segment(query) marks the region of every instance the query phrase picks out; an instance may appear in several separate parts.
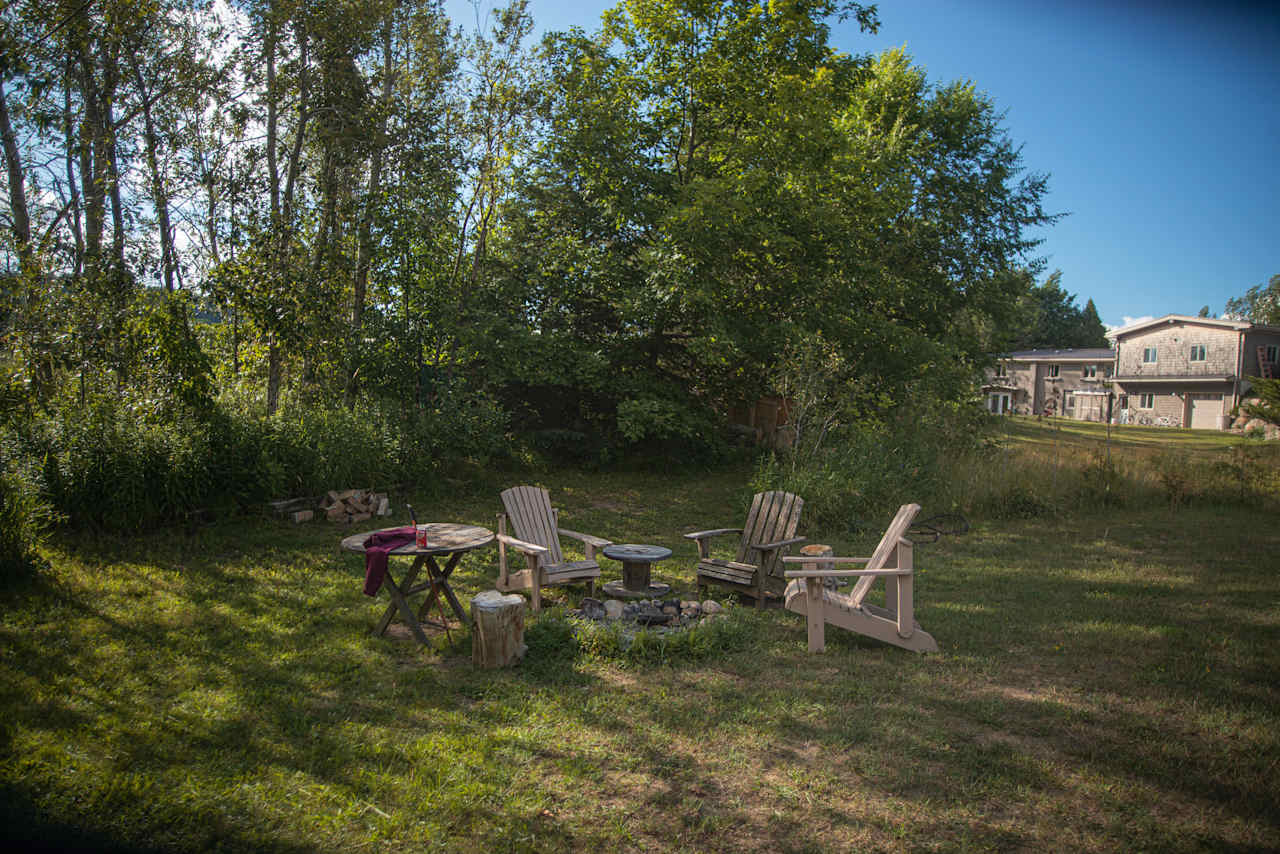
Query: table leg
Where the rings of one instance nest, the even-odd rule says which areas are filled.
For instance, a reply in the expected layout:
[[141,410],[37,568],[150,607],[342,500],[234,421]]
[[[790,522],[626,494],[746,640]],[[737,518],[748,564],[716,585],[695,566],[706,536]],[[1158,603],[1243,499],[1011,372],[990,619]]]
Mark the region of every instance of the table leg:
[[403,619],[419,642],[424,645],[429,645],[428,640],[408,601],[394,583],[389,574],[383,582],[393,600],[393,607],[399,610]]
[[[425,556],[420,555],[415,560],[405,576],[400,586],[395,585],[389,570],[384,580],[393,601],[387,608],[383,616],[376,627],[375,634],[379,636],[384,635],[397,610],[399,609],[401,600],[406,608],[408,605],[401,588],[405,591],[410,591],[425,562]],[[409,624],[412,630],[416,625],[416,620]],[[426,644],[425,635],[419,639]],[[411,608],[408,616],[413,617]],[[416,633],[422,633],[419,626]]]
[[458,617],[462,625],[467,625],[469,621],[467,614],[457,598],[447,580],[452,573],[462,556],[461,552],[453,554],[447,564],[444,571],[441,575],[440,583],[445,596],[453,610]]
[[463,625],[468,624],[468,618],[459,601],[456,597],[448,583],[448,577],[453,573],[462,555],[460,551],[451,555],[444,569],[440,569],[432,556],[427,557],[427,568],[431,581],[431,589],[420,610],[424,616],[442,593]]

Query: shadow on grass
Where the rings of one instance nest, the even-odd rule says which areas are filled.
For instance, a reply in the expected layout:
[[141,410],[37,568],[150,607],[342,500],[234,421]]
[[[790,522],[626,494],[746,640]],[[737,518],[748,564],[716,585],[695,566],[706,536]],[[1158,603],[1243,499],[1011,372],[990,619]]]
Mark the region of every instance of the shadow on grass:
[[[745,612],[750,648],[689,665],[620,667],[545,654],[510,672],[474,672],[457,647],[440,658],[417,647],[368,636],[386,601],[358,594],[358,570],[334,552],[331,531],[269,546],[255,533],[228,554],[213,543],[139,545],[146,560],[76,556],[112,585],[48,585],[27,594],[26,623],[4,623],[5,770],[11,825],[72,844],[290,851],[316,847],[306,828],[275,829],[294,807],[333,822],[368,823],[370,838],[471,838],[475,849],[606,846],[622,831],[585,817],[609,802],[638,847],[677,847],[677,839],[712,849],[803,850],[815,822],[851,839],[1004,848],[1051,844],[1054,816],[1044,810],[1037,821],[999,821],[1000,811],[1095,798],[1088,814],[1068,805],[1065,821],[1076,828],[1100,821],[1104,841],[1123,847],[1132,814],[1171,803],[1271,829],[1280,826],[1268,756],[1274,756],[1275,737],[1235,727],[1253,716],[1263,729],[1275,723],[1276,582],[1240,561],[1276,549],[1276,534],[1251,535],[1256,521],[1154,515],[1103,535],[1080,523],[1006,525],[918,552],[917,614],[944,652],[922,657],[831,629],[826,656],[805,655],[803,620],[784,611]],[[17,732],[48,734],[45,751],[85,751],[85,758],[13,757]],[[457,573],[459,596],[489,583],[490,563],[480,558]],[[1185,827],[1176,824],[1143,839],[1154,847],[1186,847]],[[156,784],[139,798],[111,781],[144,779]],[[227,799],[247,816],[234,823],[217,804]],[[1239,842],[1201,829],[1210,848]],[[1220,716],[1220,730],[1205,731],[1205,714]],[[281,795],[245,795],[246,783]]]

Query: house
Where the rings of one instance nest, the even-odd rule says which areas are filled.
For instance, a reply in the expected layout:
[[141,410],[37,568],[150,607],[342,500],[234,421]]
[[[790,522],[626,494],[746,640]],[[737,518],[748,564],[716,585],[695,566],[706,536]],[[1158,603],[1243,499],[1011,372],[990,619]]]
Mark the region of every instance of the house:
[[1116,410],[1120,420],[1131,423],[1226,430],[1239,403],[1249,397],[1251,376],[1274,377],[1280,354],[1280,327],[1266,326],[1243,321],[1173,315],[1135,324],[1111,333],[1117,351],[1113,389],[1117,396]]
[[1108,412],[1107,405],[1108,383],[1113,371],[1116,352],[1107,348],[1086,348],[1082,349],[1041,349],[1013,352],[999,358],[983,386],[986,408],[993,413],[1043,414],[1060,415],[1080,420],[1105,421]]

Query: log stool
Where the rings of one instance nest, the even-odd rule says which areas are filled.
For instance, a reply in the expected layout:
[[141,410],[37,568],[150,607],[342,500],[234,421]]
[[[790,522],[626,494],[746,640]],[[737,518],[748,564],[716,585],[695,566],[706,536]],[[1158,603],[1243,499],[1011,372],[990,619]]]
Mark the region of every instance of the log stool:
[[507,667],[514,664],[523,656],[527,648],[523,641],[525,604],[524,598],[516,594],[503,594],[495,589],[479,593],[471,600],[473,663],[476,667],[487,668]]
[[[834,552],[830,545],[820,544],[810,544],[801,547],[799,551],[801,556],[814,558],[812,568],[823,570],[836,569],[833,562],[819,560],[819,558],[833,556]],[[837,580],[833,578],[823,578],[823,586],[832,590],[837,589]],[[809,562],[805,561],[805,566],[810,566]]]

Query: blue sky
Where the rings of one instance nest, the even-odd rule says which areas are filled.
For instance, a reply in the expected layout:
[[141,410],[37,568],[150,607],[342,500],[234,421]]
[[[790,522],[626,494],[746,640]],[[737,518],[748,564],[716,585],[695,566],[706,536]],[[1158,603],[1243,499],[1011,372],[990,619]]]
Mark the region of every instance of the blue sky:
[[[1063,270],[1063,286],[1083,303],[1091,297],[1109,327],[1168,313],[1195,314],[1204,304],[1218,314],[1228,299],[1280,273],[1280,3],[1233,0],[1211,3],[1170,0],[888,0],[879,4],[881,29],[874,37],[859,33],[853,24],[834,25],[832,43],[854,55],[903,45],[934,82],[970,80],[993,99],[1029,171],[1050,174],[1049,211],[1070,214],[1039,233],[1048,270]],[[598,27],[600,11],[615,4],[596,0],[529,0],[538,30]],[[467,0],[447,0],[446,6],[456,23],[471,25],[475,14]]]

